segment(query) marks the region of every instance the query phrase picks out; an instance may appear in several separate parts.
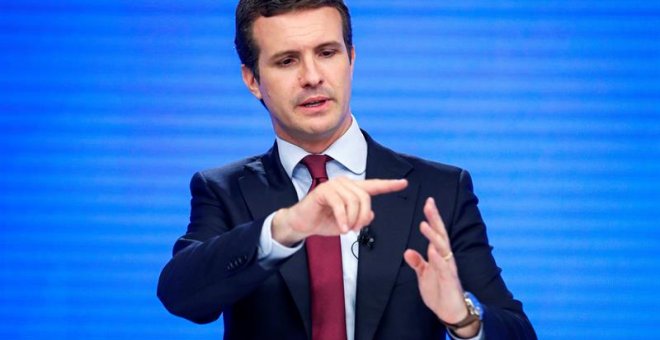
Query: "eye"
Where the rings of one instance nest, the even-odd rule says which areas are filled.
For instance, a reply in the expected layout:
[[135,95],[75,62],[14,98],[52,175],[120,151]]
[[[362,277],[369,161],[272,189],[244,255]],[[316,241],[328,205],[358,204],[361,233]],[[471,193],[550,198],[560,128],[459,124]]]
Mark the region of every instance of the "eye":
[[320,52],[320,56],[328,58],[334,56],[337,52],[338,51],[333,49],[329,49],[327,50],[323,50]]
[[277,63],[277,64],[282,67],[286,67],[291,65],[295,63],[295,59],[293,58],[285,58],[281,60]]

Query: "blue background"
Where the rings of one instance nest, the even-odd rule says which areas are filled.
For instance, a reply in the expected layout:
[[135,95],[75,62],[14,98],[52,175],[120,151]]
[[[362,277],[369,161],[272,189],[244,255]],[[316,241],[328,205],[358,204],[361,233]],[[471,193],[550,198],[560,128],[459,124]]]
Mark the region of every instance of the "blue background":
[[[441,1],[351,0],[357,57],[352,108],[361,125],[383,144],[402,151],[471,170],[496,257],[511,290],[521,299],[541,339],[630,338],[647,334],[653,338],[660,320],[658,284],[660,277],[660,1]],[[169,257],[174,240],[185,231],[189,206],[188,182],[193,172],[265,151],[272,144],[273,135],[267,114],[241,83],[238,59],[233,49],[233,1],[128,1],[124,0],[4,1],[0,4],[0,338],[220,338],[222,322],[200,326],[169,315],[154,296],[158,274]]]

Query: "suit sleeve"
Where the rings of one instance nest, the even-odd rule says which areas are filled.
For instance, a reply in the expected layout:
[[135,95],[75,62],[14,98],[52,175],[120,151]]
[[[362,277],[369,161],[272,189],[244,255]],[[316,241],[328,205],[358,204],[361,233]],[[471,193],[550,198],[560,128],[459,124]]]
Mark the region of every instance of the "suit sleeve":
[[159,278],[157,294],[162,303],[171,313],[197,323],[207,323],[216,320],[222,312],[223,306],[230,305],[251,292],[271,274],[275,268],[266,268],[257,263],[257,253],[259,238],[264,218],[232,226],[233,219],[230,215],[231,205],[236,204],[236,197],[218,190],[212,190],[202,173],[196,173],[192,178],[190,186],[192,195],[190,221],[187,233],[176,241],[173,251],[173,256],[163,269]]
[[484,309],[483,327],[485,338],[490,339],[537,339],[536,335],[532,326],[523,310],[521,302],[515,300],[507,288],[500,274],[501,270],[496,264],[491,252],[492,248],[489,244],[484,223],[477,207],[478,200],[473,191],[472,179],[467,171],[461,171],[459,178],[459,185],[451,228],[449,232],[453,251],[456,259],[460,279],[464,289],[473,293],[481,303]]

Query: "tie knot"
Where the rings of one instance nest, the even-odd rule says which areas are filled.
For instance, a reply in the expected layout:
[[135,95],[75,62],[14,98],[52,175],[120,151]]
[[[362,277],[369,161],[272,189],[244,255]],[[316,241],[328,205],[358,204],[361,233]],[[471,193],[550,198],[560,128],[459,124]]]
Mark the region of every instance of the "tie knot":
[[306,166],[310,173],[313,180],[319,181],[323,181],[328,179],[326,168],[326,163],[332,158],[326,155],[316,154],[308,155],[301,160],[301,163]]

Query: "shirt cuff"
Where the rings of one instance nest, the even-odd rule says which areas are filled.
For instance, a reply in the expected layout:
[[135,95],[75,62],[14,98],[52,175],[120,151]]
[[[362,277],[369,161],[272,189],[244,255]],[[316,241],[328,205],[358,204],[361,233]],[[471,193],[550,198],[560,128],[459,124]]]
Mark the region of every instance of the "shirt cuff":
[[448,329],[447,331],[448,337],[447,336],[448,339],[457,340],[484,340],[485,338],[483,332],[483,320],[482,322],[479,331],[477,335],[471,338],[463,338],[459,337],[452,332],[452,331]]
[[304,241],[293,247],[288,247],[281,244],[272,238],[272,221],[276,212],[272,212],[264,221],[260,236],[258,247],[258,263],[265,267],[270,267],[280,260],[281,260],[293,255],[293,254],[303,247]]

